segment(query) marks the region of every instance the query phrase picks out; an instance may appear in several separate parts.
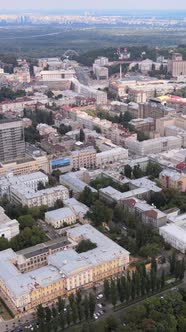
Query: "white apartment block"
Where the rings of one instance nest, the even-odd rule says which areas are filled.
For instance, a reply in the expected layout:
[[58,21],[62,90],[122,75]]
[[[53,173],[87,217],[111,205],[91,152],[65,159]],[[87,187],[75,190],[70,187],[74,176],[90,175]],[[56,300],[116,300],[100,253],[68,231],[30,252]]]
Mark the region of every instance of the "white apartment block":
[[52,207],[57,202],[55,201],[61,200],[63,201],[69,198],[69,193],[67,189],[63,186],[62,185],[38,191],[32,190],[34,189],[29,189],[26,185],[18,186],[20,185],[10,186],[10,197],[11,201],[18,205],[20,204],[24,206],[28,206],[29,208],[33,207],[37,207],[45,205],[45,206]]
[[171,150],[179,148],[181,148],[182,144],[182,140],[181,137],[178,137],[171,136],[167,137],[162,137],[148,140],[141,142],[137,141],[129,140],[125,143],[131,153],[141,156],[144,156],[152,154],[156,154],[161,152],[165,152]]
[[16,219],[12,220],[6,215],[3,208],[1,206],[0,208],[0,237],[6,238],[6,239],[10,240],[14,237],[19,234],[19,224],[17,220]]
[[0,178],[0,196],[2,197],[5,195],[9,196],[10,194],[10,187],[13,186],[19,186],[21,187],[23,185],[32,190],[37,191],[38,187],[38,185],[40,182],[45,186],[48,182],[48,176],[45,174],[39,171],[40,172],[34,172],[34,173],[17,176],[14,176],[11,172],[9,173],[5,176]]
[[177,250],[178,250],[184,254],[186,253],[186,214],[183,214],[175,216],[169,219],[172,222],[160,228],[159,231],[160,235],[164,238],[165,242],[169,243],[171,246]]
[[96,166],[99,168],[105,167],[116,162],[126,162],[128,159],[128,150],[125,149],[120,147],[117,147],[110,150],[101,152],[102,153],[97,153],[96,160]]
[[58,229],[64,226],[74,224],[76,221],[76,216],[72,210],[68,207],[64,207],[64,208],[59,209],[45,213],[45,222],[49,224],[56,229]]
[[8,194],[9,199],[16,204],[19,204],[25,206],[32,207],[46,205],[50,207],[54,205],[57,200],[65,200],[69,198],[69,193],[67,189],[63,186],[59,186],[41,190],[38,190],[38,184],[41,182],[45,186],[48,182],[48,176],[41,172],[37,172],[33,173],[20,176],[14,176],[11,174],[7,176],[0,179],[0,193],[1,197]]
[[65,79],[71,79],[75,77],[75,71],[73,70],[44,70],[39,73],[39,78],[43,81],[57,81]]

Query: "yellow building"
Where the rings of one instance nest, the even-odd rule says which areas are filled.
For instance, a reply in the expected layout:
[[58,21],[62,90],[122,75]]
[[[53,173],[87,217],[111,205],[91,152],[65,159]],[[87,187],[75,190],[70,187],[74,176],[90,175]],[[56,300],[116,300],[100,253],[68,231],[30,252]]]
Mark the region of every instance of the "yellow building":
[[1,163],[0,166],[0,176],[4,176],[9,172],[13,172],[14,175],[20,175],[27,174],[39,171],[39,170],[43,170],[44,172],[48,174],[50,169],[49,168],[49,162],[46,156],[40,156],[42,157],[32,158],[26,158],[19,160],[14,161],[10,163]]
[[[20,253],[14,253],[12,249],[5,250],[0,253],[1,268],[0,271],[0,287],[2,294],[11,302],[18,314],[27,311],[41,303],[46,303],[52,300],[56,299],[60,296],[67,296],[71,293],[75,293],[78,289],[87,288],[91,288],[95,283],[123,272],[128,267],[129,259],[129,252],[124,249],[95,229],[89,225],[82,225],[67,230],[68,248],[65,243],[66,250],[55,250],[48,251],[47,259],[45,253],[40,251],[39,260],[45,255],[45,262],[42,267],[42,262],[34,269],[28,271],[26,257]],[[77,253],[73,248],[82,240],[88,239],[96,244],[96,248],[83,253]],[[34,251],[34,257],[37,254]]]

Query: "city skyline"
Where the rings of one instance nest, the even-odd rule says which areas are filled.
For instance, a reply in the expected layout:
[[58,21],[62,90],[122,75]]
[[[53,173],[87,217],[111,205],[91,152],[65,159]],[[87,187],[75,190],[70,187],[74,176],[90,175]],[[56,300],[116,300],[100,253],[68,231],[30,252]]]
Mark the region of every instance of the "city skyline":
[[42,0],[35,2],[28,2],[26,3],[22,0],[17,0],[16,3],[12,0],[7,0],[6,3],[2,0],[0,0],[0,6],[1,10],[34,10],[94,10],[136,10],[140,10],[138,9],[147,10],[174,10],[174,9],[178,10],[182,10],[186,9],[185,1],[179,0],[175,3],[171,3],[167,0],[165,0],[162,4],[162,0],[157,0],[156,3],[151,3],[147,0],[142,0],[139,6],[139,1],[135,0],[125,0],[125,3],[121,0],[117,0],[113,3],[109,3],[105,0],[98,0],[92,1],[87,4],[87,0],[79,0],[78,3],[74,0],[70,0],[66,3],[60,4],[58,0],[54,0],[51,4],[51,1],[47,0],[46,1]]

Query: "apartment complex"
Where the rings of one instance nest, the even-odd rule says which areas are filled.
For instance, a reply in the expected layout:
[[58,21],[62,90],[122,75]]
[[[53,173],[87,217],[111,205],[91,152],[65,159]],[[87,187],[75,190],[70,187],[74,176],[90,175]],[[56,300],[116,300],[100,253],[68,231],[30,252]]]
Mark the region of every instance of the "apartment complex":
[[[67,230],[67,240],[76,246],[82,240],[89,240],[96,244],[96,248],[87,252],[79,254],[72,248],[67,249],[68,243],[65,244],[66,250],[59,250],[56,254],[45,248],[48,253],[46,265],[27,272],[24,254],[15,253],[11,248],[1,252],[0,255],[2,269],[0,271],[0,288],[3,295],[7,297],[17,311],[19,313],[30,310],[41,303],[45,303],[58,298],[60,296],[66,296],[71,293],[75,293],[78,289],[93,287],[96,283],[110,277],[116,276],[121,273],[127,268],[129,261],[129,252],[118,245],[88,224]],[[24,266],[19,270],[20,262],[20,260]],[[34,256],[31,252],[30,256]],[[44,257],[43,264],[44,265]]]
[[0,123],[0,162],[7,161],[15,160],[16,159],[25,157],[25,149],[24,130],[22,121],[16,121],[18,120],[13,121],[1,120]]

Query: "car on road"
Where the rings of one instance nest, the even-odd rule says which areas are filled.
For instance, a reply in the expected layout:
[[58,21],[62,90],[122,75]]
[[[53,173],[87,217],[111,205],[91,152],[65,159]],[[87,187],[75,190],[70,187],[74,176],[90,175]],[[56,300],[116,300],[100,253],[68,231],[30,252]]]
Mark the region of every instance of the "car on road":
[[103,298],[103,294],[101,293],[97,295],[96,299],[98,300]]

